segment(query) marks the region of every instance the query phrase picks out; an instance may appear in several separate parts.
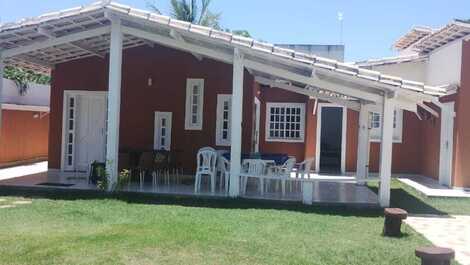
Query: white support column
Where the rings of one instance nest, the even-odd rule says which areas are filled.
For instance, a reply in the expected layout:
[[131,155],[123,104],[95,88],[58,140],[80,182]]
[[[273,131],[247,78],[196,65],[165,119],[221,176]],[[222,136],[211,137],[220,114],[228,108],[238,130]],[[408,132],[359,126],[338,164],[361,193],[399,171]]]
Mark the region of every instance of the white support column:
[[369,109],[367,104],[361,104],[359,115],[358,134],[357,157],[357,170],[356,175],[358,184],[362,185],[366,182],[364,181],[367,176],[368,172],[369,152]]
[[390,192],[391,172],[392,158],[393,136],[393,121],[395,105],[395,100],[385,95],[383,104],[382,121],[381,146],[380,151],[380,163],[379,174],[380,178],[379,197],[380,207],[388,207],[390,204]]
[[230,177],[230,184],[229,193],[230,197],[238,197],[240,193],[240,177],[239,177],[241,165],[241,150],[242,140],[241,136],[242,132],[242,126],[243,98],[244,63],[244,57],[237,47],[235,48],[233,62],[233,76],[232,99],[231,124],[231,154]]
[[2,54],[0,52],[0,135],[1,137],[2,121],[2,105],[3,87],[3,80],[4,66]]
[[119,135],[120,113],[121,82],[122,60],[122,47],[123,37],[120,20],[113,18],[111,21],[111,37],[110,42],[109,65],[108,109],[107,120],[106,157],[106,167],[109,178],[109,190],[113,190],[117,182],[118,172]]

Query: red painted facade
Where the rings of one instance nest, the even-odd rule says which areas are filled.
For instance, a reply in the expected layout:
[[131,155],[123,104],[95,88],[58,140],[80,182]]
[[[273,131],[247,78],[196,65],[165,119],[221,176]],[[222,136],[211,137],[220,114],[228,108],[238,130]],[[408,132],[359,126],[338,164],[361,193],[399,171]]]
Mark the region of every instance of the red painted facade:
[[[211,146],[221,149],[229,148],[215,146],[215,135],[217,94],[231,94],[232,82],[232,66],[208,59],[200,61],[190,54],[159,46],[153,48],[147,47],[132,48],[124,51],[123,62],[120,131],[120,149],[130,149],[151,150],[153,146],[154,128],[154,111],[168,111],[173,113],[172,144],[171,149],[177,152],[177,160],[187,169],[195,169],[195,154],[200,147]],[[286,153],[294,156],[300,161],[307,157],[315,156],[317,116],[313,114],[315,100],[303,95],[292,93],[281,89],[262,86],[255,83],[253,77],[245,70],[242,135],[242,152],[251,152],[254,119],[253,112],[254,97],[258,97],[261,103],[260,122],[260,152],[271,153]],[[107,90],[107,60],[88,58],[57,65],[52,73],[50,129],[49,142],[49,168],[60,168],[61,150],[63,90]],[[414,113],[404,112],[403,143],[393,144],[393,155],[392,170],[396,173],[411,173],[437,176],[438,157],[439,139],[439,122],[418,120]],[[296,102],[306,104],[305,142],[300,143],[265,142],[266,102]],[[205,79],[203,117],[203,129],[199,131],[184,131],[186,78],[201,78]],[[358,113],[348,109],[346,156],[346,171],[355,171],[357,155],[357,135]],[[379,144],[373,143],[371,147],[370,165],[371,171],[377,171],[379,158]],[[153,81],[151,86],[147,85],[149,77]]]

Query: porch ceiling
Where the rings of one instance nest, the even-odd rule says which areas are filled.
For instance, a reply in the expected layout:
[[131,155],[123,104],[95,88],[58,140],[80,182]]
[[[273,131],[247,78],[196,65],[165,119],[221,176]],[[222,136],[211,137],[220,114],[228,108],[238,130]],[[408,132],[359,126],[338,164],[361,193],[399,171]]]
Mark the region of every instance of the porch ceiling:
[[340,103],[348,103],[352,106],[362,103],[381,104],[384,94],[391,94],[404,102],[400,106],[406,109],[416,109],[416,104],[434,101],[436,96],[444,95],[446,91],[442,88],[426,86],[422,83],[410,81],[361,68],[353,65],[276,47],[273,45],[173,19],[153,13],[136,9],[108,1],[100,1],[90,5],[47,14],[13,23],[0,25],[0,53],[7,65],[13,65],[39,72],[48,73],[56,64],[88,57],[96,56],[104,58],[109,51],[110,39],[110,18],[120,18],[124,35],[123,42],[123,49],[144,45],[158,44],[191,53],[199,59],[206,57],[229,63],[233,63],[233,51],[236,47],[245,54],[244,66],[266,85],[275,86],[282,84],[283,89],[294,90],[299,93],[328,100],[336,100]]

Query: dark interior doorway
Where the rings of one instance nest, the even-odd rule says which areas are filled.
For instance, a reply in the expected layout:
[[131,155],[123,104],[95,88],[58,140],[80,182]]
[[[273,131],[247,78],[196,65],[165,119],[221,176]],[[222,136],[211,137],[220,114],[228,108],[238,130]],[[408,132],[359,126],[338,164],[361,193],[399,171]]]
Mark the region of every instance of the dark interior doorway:
[[326,106],[322,107],[321,114],[321,133],[320,156],[320,172],[329,173],[337,173],[341,172],[341,159],[342,137],[342,130],[343,108],[339,107],[334,107]]

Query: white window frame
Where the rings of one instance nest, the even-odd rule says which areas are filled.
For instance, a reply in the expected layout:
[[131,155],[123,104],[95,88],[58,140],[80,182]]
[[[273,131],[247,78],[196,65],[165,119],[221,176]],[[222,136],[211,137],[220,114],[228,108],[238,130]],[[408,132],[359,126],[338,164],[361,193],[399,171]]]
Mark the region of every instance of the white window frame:
[[[216,127],[216,145],[219,146],[230,146],[231,140],[231,121],[232,103],[231,105],[232,99],[232,95],[230,94],[218,94],[217,96],[217,100]],[[224,103],[228,101],[228,116],[227,120],[228,122],[227,135],[227,139],[223,139],[223,133],[224,127],[223,129],[224,117]]]
[[[202,130],[203,124],[203,116],[204,94],[204,79],[196,79],[188,78],[186,85],[186,98],[185,121],[185,130]],[[192,108],[194,104],[193,97],[193,89],[192,89],[195,85],[200,87],[199,88],[198,102],[194,103],[197,105],[197,111],[196,116],[197,121],[195,122],[192,121],[193,111],[192,113]]]
[[[281,102],[283,103],[275,102],[267,102],[266,105],[265,128],[265,142],[281,142],[300,143],[304,142],[305,128],[305,103],[293,103]],[[300,136],[298,139],[280,138],[270,138],[270,112],[272,107],[277,108],[300,108]]]
[[[382,118],[382,114],[374,112],[370,112],[369,115],[369,126],[370,130],[369,133],[370,137],[370,142],[381,142],[381,136]],[[403,131],[403,110],[399,109],[396,109],[394,113],[394,117],[393,126],[394,127],[393,134],[393,142],[396,143],[402,143]],[[372,124],[372,120],[374,116],[375,115],[380,115],[380,119],[378,120],[379,124],[379,127],[373,127]]]
[[[171,151],[172,126],[172,112],[162,112],[156,111],[154,117],[154,150],[162,150]],[[159,122],[161,118],[167,118],[166,128],[165,132],[166,144],[163,146],[161,143],[161,128]]]

